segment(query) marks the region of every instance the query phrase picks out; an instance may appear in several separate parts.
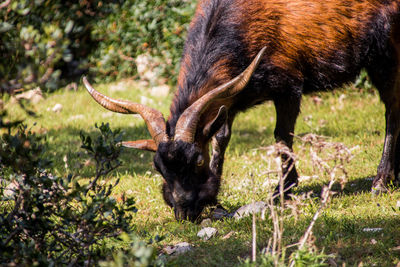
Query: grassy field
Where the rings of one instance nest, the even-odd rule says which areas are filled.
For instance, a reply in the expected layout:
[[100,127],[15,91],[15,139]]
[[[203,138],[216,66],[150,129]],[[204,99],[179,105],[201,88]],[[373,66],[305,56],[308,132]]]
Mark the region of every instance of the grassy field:
[[[381,154],[384,136],[384,108],[375,92],[350,88],[304,97],[301,114],[297,121],[296,135],[311,133],[327,136],[329,141],[343,143],[350,148],[354,148],[354,159],[346,166],[349,178],[343,190],[336,186],[337,193],[317,221],[313,231],[313,246],[315,250],[332,256],[330,264],[343,266],[395,266],[400,260],[400,228],[399,189],[392,189],[388,194],[373,196],[369,192]],[[207,241],[202,241],[197,235],[201,225],[187,222],[176,222],[171,209],[164,204],[160,191],[163,178],[152,168],[152,153],[125,149],[122,157],[124,165],[111,174],[108,179],[122,178],[117,191],[113,192],[118,197],[123,192],[133,195],[137,202],[136,226],[141,237],[146,240],[158,235],[165,239],[153,245],[160,253],[164,247],[186,241],[196,248],[185,255],[169,258],[168,264],[175,266],[232,266],[241,264],[251,255],[251,237],[252,221],[250,216],[241,220],[227,219],[212,222],[211,226],[218,229],[218,235]],[[91,177],[94,173],[91,162],[84,162],[89,168],[82,168],[81,162],[84,157],[80,149],[79,131],[95,132],[94,123],[109,122],[112,129],[121,128],[124,132],[124,140],[134,140],[149,137],[143,121],[139,117],[112,113],[100,108],[82,88],[76,92],[60,91],[50,95],[44,100],[28,108],[36,113],[36,117],[29,117],[16,104],[7,104],[12,118],[26,119],[26,123],[33,126],[34,131],[45,134],[50,145],[48,152],[54,163],[54,172],[61,176],[70,171],[84,178]],[[232,139],[227,151],[221,191],[219,195],[220,202],[227,210],[232,211],[255,200],[265,200],[275,185],[272,178],[265,174],[269,170],[266,152],[260,148],[274,144],[273,132],[275,123],[275,110],[270,102],[241,114],[234,123]],[[303,144],[296,139],[294,146],[299,158],[296,166],[303,179],[294,191],[298,196],[312,191],[311,199],[306,200],[297,210],[297,216],[286,215],[284,223],[283,242],[284,246],[296,243],[301,238],[319,204],[321,188],[329,182],[329,177],[317,175],[307,155],[302,149]],[[98,90],[115,98],[124,98],[139,102],[145,101],[168,116],[171,95],[165,99],[150,96],[148,88],[139,88],[133,82],[122,82],[118,84],[98,85]],[[272,233],[272,223],[268,216],[265,220],[257,219],[257,246],[259,252],[266,246]],[[52,108],[58,103],[62,105],[61,112],[53,112]],[[375,231],[369,231],[365,228],[382,228]],[[252,182],[250,173],[254,174]]]

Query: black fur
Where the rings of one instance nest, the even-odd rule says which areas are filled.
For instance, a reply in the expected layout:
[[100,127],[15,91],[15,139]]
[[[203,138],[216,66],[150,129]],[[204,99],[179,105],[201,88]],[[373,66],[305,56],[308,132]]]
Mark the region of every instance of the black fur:
[[[229,70],[228,79],[233,78],[246,68],[256,54],[263,46],[267,46],[267,52],[247,87],[233,99],[226,120],[221,129],[214,129],[215,134],[222,137],[214,142],[213,155],[210,163],[208,147],[210,136],[202,137],[200,128],[195,144],[172,141],[160,144],[154,160],[156,166],[166,181],[163,190],[164,198],[168,204],[174,207],[176,218],[195,220],[205,205],[215,204],[220,182],[224,153],[230,138],[231,126],[234,118],[237,113],[271,99],[276,106],[277,118],[275,133],[276,140],[292,148],[294,125],[300,111],[301,95],[312,92],[332,89],[354,80],[363,68],[367,69],[387,108],[387,141],[374,185],[385,184],[391,177],[394,170],[393,165],[400,162],[400,145],[395,149],[400,127],[399,83],[397,72],[399,68],[395,46],[391,40],[391,35],[399,23],[400,13],[398,0],[375,1],[378,7],[369,11],[367,20],[358,28],[345,29],[343,40],[337,40],[334,47],[325,47],[323,36],[312,48],[299,46],[289,68],[283,68],[273,60],[273,56],[280,53],[290,55],[290,48],[286,47],[288,38],[310,38],[306,36],[295,37],[303,33],[294,32],[290,34],[285,33],[282,18],[289,11],[274,9],[268,6],[259,5],[259,11],[266,10],[266,15],[260,17],[260,13],[247,14],[239,7],[249,4],[244,0],[211,0],[200,3],[202,15],[198,13],[188,33],[183,55],[186,73],[181,79],[177,94],[171,107],[171,115],[167,123],[167,131],[170,138],[174,136],[177,121],[186,108],[204,93],[204,88],[219,70]],[[298,175],[294,167],[285,182],[285,187],[296,184]],[[364,21],[358,15],[358,10],[337,15],[355,21]],[[349,8],[356,4],[368,4],[368,0],[338,1],[338,5],[344,5]],[[257,20],[258,24],[265,22],[265,28],[248,29],[249,20]],[[249,40],[254,35],[259,47],[250,47]],[[206,163],[200,167],[196,165],[201,156]],[[324,22],[316,21],[313,27],[324,27]],[[214,88],[227,80],[216,80]],[[326,21],[327,26],[335,28],[334,22]],[[226,59],[220,67],[215,65],[222,59]],[[330,1],[327,7],[334,7],[335,3]],[[291,43],[297,45],[295,40]]]

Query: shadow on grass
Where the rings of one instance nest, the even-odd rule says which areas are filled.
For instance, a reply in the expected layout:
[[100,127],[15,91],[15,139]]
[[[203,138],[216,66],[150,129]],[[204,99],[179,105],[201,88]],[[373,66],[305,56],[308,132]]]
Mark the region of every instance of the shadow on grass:
[[[362,193],[367,193],[371,192],[373,178],[370,176],[367,177],[359,178],[347,182],[342,191],[340,183],[336,182],[332,187],[332,191],[340,193],[335,196],[352,195],[356,195]],[[315,196],[320,198],[323,186],[327,186],[329,182],[324,183],[320,182],[318,183],[314,183],[310,185],[301,185],[301,182],[295,189],[294,187],[294,192],[297,194],[312,192],[312,194]]]
[[[65,165],[65,157],[66,157],[69,168],[72,172],[77,171],[81,177],[92,177],[95,172],[93,163],[88,161],[88,157],[85,152],[81,147],[80,131],[89,136],[93,139],[100,135],[100,131],[93,126],[88,130],[82,131],[80,128],[70,127],[61,128],[56,130],[54,129],[49,130],[46,134],[48,143],[47,155],[53,162],[54,169],[58,170],[59,174],[66,172]],[[133,175],[135,173],[141,175],[152,169],[152,163],[153,153],[151,152],[125,148],[121,152],[120,160],[122,161],[122,165],[116,170],[120,173]],[[134,140],[150,138],[144,125],[138,127],[130,127],[122,129],[123,135],[123,140]]]
[[[380,217],[376,214],[362,218],[357,217],[341,218],[324,214],[316,223],[313,231],[313,235],[316,247],[326,255],[331,254],[336,265],[358,266],[361,261],[366,266],[395,266],[400,259],[400,254],[393,251],[400,239],[399,219],[393,216],[386,218]],[[251,216],[237,221],[230,219],[226,219],[223,224],[216,226],[219,231],[218,235],[207,241],[203,241],[193,233],[188,237],[187,231],[193,227],[197,232],[200,228],[185,224],[179,228],[182,234],[176,228],[171,234],[177,236],[181,235],[188,242],[194,246],[193,250],[182,255],[169,257],[168,266],[236,266],[251,256]],[[311,218],[307,217],[296,222],[286,222],[282,241],[285,246],[297,243],[305,232]],[[267,246],[269,240],[272,236],[272,222],[268,220],[264,221],[258,220],[257,225],[257,255],[260,256],[261,250]],[[287,258],[294,251],[295,247],[286,252]],[[225,239],[222,237],[233,231],[231,237]],[[375,231],[366,231],[372,227],[380,227]]]

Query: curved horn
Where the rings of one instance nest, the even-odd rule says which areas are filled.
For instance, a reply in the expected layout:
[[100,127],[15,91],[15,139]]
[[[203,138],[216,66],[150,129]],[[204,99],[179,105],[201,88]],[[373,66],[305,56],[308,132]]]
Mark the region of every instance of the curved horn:
[[183,112],[178,121],[176,127],[175,140],[180,140],[189,143],[194,143],[194,137],[199,119],[202,114],[213,100],[225,97],[230,97],[235,95],[244,89],[261,60],[266,48],[267,47],[263,47],[260,51],[249,66],[240,74],[236,77],[228,82],[207,93],[195,102]]
[[102,94],[94,89],[88,81],[86,77],[83,77],[83,82],[87,90],[94,100],[102,106],[107,109],[114,112],[126,114],[140,114],[144,120],[146,124],[151,136],[155,142],[157,146],[161,142],[167,142],[169,139],[166,133],[166,124],[164,119],[162,113],[154,109],[141,104],[130,102],[131,101],[113,99]]

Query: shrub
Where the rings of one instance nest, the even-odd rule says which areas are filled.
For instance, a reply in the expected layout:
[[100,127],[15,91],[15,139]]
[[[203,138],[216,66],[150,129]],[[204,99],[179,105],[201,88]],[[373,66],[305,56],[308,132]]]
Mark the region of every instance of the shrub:
[[0,54],[2,58],[0,65],[0,90],[10,92],[22,88],[27,89],[37,86],[52,90],[58,88],[61,74],[66,77],[80,74],[78,66],[85,62],[93,47],[93,42],[90,38],[91,26],[100,17],[104,15],[109,11],[102,1],[98,0],[92,1],[84,1],[38,0],[34,1],[23,0],[9,1],[8,5],[0,9]]
[[134,60],[138,56],[142,54],[148,54],[158,76],[170,77],[172,83],[178,71],[180,57],[183,49],[184,37],[189,23],[194,11],[196,1],[168,0],[145,1],[141,0],[125,1],[121,6],[115,4],[113,13],[99,21],[94,28],[92,32],[92,38],[95,40],[100,40],[98,49],[91,55],[90,60],[91,66],[90,70],[94,73],[102,73],[101,79],[112,80],[117,78],[135,75],[137,71]]
[[29,89],[38,86],[48,90],[54,90],[71,78],[78,78],[88,70],[100,80],[108,81],[117,78],[135,75],[137,70],[132,59],[143,53],[152,55],[157,63],[158,75],[175,75],[183,44],[183,36],[194,9],[195,2],[174,0],[170,1],[162,0],[153,1],[137,0],[123,1],[119,0],[109,1],[38,0],[34,1],[22,0],[4,2],[0,7],[0,54],[2,58],[0,65],[0,91],[13,92],[19,89]]
[[[37,135],[25,126],[19,123],[4,123],[4,112],[0,120],[3,129],[3,133],[0,138],[0,204],[0,252],[0,265],[26,266],[37,265],[58,265],[85,266],[96,265],[101,260],[109,258],[114,249],[109,240],[117,240],[122,233],[132,234],[133,226],[133,214],[136,210],[133,198],[122,195],[121,201],[117,201],[111,194],[118,182],[110,183],[98,183],[98,179],[104,176],[121,164],[118,158],[121,148],[118,144],[120,137],[119,131],[112,131],[106,123],[97,127],[101,133],[94,139],[81,133],[82,146],[96,163],[96,176],[87,184],[75,179],[71,174],[63,178],[54,176],[46,170],[52,163],[43,156],[46,148],[45,139]],[[150,262],[155,258],[151,248],[147,248],[144,244],[140,243],[133,247],[141,250],[145,249],[147,253],[140,254],[139,261]],[[11,128],[18,124],[16,132]]]

